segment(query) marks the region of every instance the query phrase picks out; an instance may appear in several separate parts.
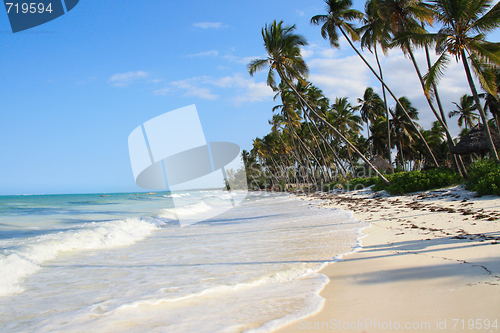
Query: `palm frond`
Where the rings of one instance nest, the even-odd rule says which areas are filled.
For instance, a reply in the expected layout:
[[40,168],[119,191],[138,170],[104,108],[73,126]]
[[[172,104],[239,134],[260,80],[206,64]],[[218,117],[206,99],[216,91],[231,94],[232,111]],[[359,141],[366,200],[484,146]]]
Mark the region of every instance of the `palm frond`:
[[343,21],[341,24],[341,26],[344,30],[351,38],[354,41],[358,41],[359,39],[359,35],[356,30],[356,29],[353,24]]
[[253,59],[247,66],[249,73],[252,77],[257,71],[263,70],[268,64],[268,59]]
[[434,43],[438,40],[439,36],[437,33],[423,33],[407,32],[403,32],[395,35],[393,39],[392,43],[389,43],[390,47],[397,47],[401,48],[405,46],[408,42],[416,46],[423,47],[430,44]]
[[429,97],[431,94],[431,87],[438,84],[439,80],[444,76],[444,71],[449,63],[449,59],[446,53],[443,53],[437,60],[430,68],[427,74],[423,76],[424,84],[424,88],[425,92]]
[[475,41],[470,41],[469,46],[469,51],[471,51],[477,55],[482,58],[492,62],[500,66],[500,43],[483,42]]
[[496,97],[497,95],[496,75],[492,66],[478,58],[475,54],[470,54],[469,58],[471,62],[474,72],[478,78],[483,89],[490,94]]
[[327,15],[319,14],[321,15],[316,15],[311,18],[310,23],[315,25],[319,25],[326,22],[328,20],[328,16]]
[[492,31],[499,27],[500,27],[500,3],[497,3],[493,8],[489,10],[486,14],[473,23],[471,29],[478,31],[483,33]]

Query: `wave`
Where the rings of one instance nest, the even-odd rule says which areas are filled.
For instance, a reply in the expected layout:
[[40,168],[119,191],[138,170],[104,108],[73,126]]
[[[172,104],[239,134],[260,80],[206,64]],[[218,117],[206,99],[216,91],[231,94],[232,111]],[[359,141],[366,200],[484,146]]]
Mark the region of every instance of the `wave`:
[[97,223],[84,224],[82,229],[69,231],[64,231],[53,234],[48,234],[27,239],[24,245],[5,255],[0,255],[0,296],[22,293],[24,290],[20,285],[24,278],[35,273],[42,268],[42,264],[57,257],[60,253],[113,248],[131,245],[149,236],[154,230],[159,228],[159,221],[154,222],[136,218],[126,218],[128,219]]
[[194,215],[206,212],[212,210],[212,207],[206,204],[206,203],[202,201],[197,203],[180,207],[163,209],[163,211],[157,216],[159,217],[173,220],[177,220],[179,216],[185,217]]
[[187,196],[191,196],[190,195],[189,193],[171,193],[173,194],[163,195],[165,197],[179,198]]

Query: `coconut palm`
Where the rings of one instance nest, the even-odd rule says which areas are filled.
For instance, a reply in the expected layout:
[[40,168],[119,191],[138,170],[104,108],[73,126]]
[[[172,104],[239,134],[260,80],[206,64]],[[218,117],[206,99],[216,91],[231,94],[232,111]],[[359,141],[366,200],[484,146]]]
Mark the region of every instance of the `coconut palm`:
[[358,98],[358,103],[360,103],[360,107],[359,109],[361,118],[367,125],[367,135],[370,136],[369,126],[371,121],[372,122],[383,114],[385,110],[385,104],[378,94],[374,92],[373,88],[367,87],[363,95],[363,98]]
[[365,64],[383,85],[399,106],[410,122],[413,126],[418,136],[423,142],[433,163],[438,167],[438,162],[427,143],[408,113],[400,103],[398,99],[389,87],[385,83],[354,45],[353,42],[359,39],[359,35],[357,34],[356,30],[352,24],[347,21],[360,20],[363,18],[363,14],[357,10],[351,9],[352,4],[352,0],[325,0],[327,7],[327,15],[316,15],[311,19],[311,23],[317,25],[322,24],[321,29],[321,34],[324,39],[328,39],[332,47],[339,47],[338,37],[339,37],[337,30],[341,33]]
[[336,124],[336,127],[340,132],[346,136],[349,136],[354,134],[358,134],[362,128],[360,124],[362,123],[361,116],[355,114],[356,108],[351,105],[347,97],[339,98],[337,97],[335,101],[331,106],[331,110],[328,115],[327,118],[329,121]]
[[301,166],[311,165],[308,156],[314,159],[316,159],[313,153],[302,139],[299,133],[302,127],[302,119],[299,108],[297,108],[297,101],[294,94],[289,90],[288,90],[284,84],[280,84],[277,88],[279,92],[275,97],[280,96],[283,104],[275,106],[273,109],[274,112],[279,110],[286,121],[288,126],[287,126],[293,146],[297,158],[297,162],[301,162]]
[[[363,18],[363,25],[359,29],[361,49],[367,48],[371,53],[373,48],[373,50],[379,71],[380,78],[383,80],[383,73],[377,50],[379,44],[385,55],[387,52],[388,46],[390,39],[390,35],[383,20],[378,13],[379,6],[377,0],[368,0],[365,5],[365,14]],[[390,129],[390,116],[387,101],[386,93],[384,85],[382,83],[383,105],[385,110],[386,126],[388,142],[387,159],[392,166],[392,159],[390,137],[391,136]]]
[[401,167],[405,165],[404,150],[413,142],[416,135],[415,130],[411,123],[409,122],[400,105],[403,105],[405,109],[413,120],[418,120],[418,113],[417,108],[413,107],[409,99],[403,96],[399,100],[400,103],[397,104],[395,108],[392,112],[392,117],[391,122],[393,131],[395,135],[399,158]]
[[468,130],[475,126],[479,119],[479,115],[473,111],[477,110],[477,105],[476,105],[472,96],[465,94],[460,98],[460,103],[453,102],[457,108],[457,109],[449,112],[449,118],[456,117],[454,116],[459,116],[457,122],[460,127],[464,126]]
[[[342,98],[336,98],[335,102],[331,106],[330,112],[328,112],[326,119],[331,123],[336,125],[336,128],[346,137],[353,141],[359,133],[362,128],[361,125],[362,120],[359,115],[355,114],[356,108],[351,105],[346,97]],[[346,146],[349,159],[353,173],[355,172],[355,166],[350,149]]]
[[371,136],[366,140],[370,143],[373,150],[372,155],[383,155],[387,150],[388,144],[386,126],[386,118],[382,116],[375,119],[371,124],[370,130]]
[[[455,145],[453,141],[447,125],[444,112],[436,85],[432,84],[432,89],[426,88],[424,77],[421,72],[413,52],[412,36],[425,35],[425,24],[431,24],[433,20],[433,11],[429,5],[421,1],[393,0],[380,1],[380,14],[384,19],[388,31],[391,31],[394,36],[394,41],[389,45],[400,47],[405,55],[409,57],[413,65],[427,101],[430,108],[436,118],[445,131],[448,140],[449,150]],[[453,155],[453,161],[456,171],[466,178],[467,172],[461,160],[461,157]],[[431,67],[429,51],[430,41],[423,42],[418,40],[420,42],[415,45],[424,47],[427,60],[428,68]],[[439,113],[434,105],[433,96],[438,105]]]
[[[494,94],[490,93],[486,93],[485,100],[484,108],[485,112],[489,111],[493,116],[495,119],[495,121],[498,133],[500,134],[500,100],[498,94],[496,97]],[[500,88],[500,69],[496,68],[494,71],[495,75],[495,79],[497,88],[497,93]]]
[[359,157],[369,165],[386,184],[391,184],[356,148],[353,144],[338,131],[333,125],[329,123],[322,117],[318,113],[296,89],[294,83],[297,81],[304,83],[304,76],[308,73],[308,68],[300,54],[300,47],[307,44],[306,40],[300,35],[294,34],[295,26],[284,26],[281,20],[278,24],[275,20],[270,26],[266,25],[262,30],[262,34],[268,57],[264,59],[254,59],[249,63],[248,68],[250,75],[269,66],[269,70],[267,82],[269,86],[276,90],[275,72],[277,73],[282,82],[286,84],[296,95],[300,103],[305,106],[310,113],[316,117],[339,136],[344,143],[353,149]]
[[[341,168],[341,172],[344,177],[346,176],[346,171],[333,147],[323,134],[323,132],[316,123],[317,119],[310,118],[305,108],[303,113],[306,119],[305,124],[309,130],[324,163],[330,167],[333,166],[328,155],[328,149],[331,151],[337,163]],[[321,112],[329,107],[329,100],[325,97],[320,89],[309,83],[305,85],[300,82],[298,82],[296,86],[297,91],[306,99],[309,104]],[[321,145],[317,139],[316,134],[318,134],[321,140]],[[330,178],[329,175],[325,175],[325,178]],[[315,130],[312,129],[311,124],[312,123]],[[324,149],[324,154],[321,148],[322,146]]]
[[[452,55],[458,60],[462,61],[469,85],[483,124],[488,125],[486,115],[480,102],[479,97],[472,75],[471,67],[483,87],[489,92],[496,96],[496,87],[492,73],[491,65],[500,66],[500,43],[493,43],[486,41],[485,37],[488,32],[492,31],[500,26],[500,3],[492,7],[492,0],[433,0],[434,16],[443,25],[437,34],[427,34],[428,38],[434,39],[437,43],[436,49],[440,55],[437,61],[430,69],[427,79],[427,86],[437,81],[439,77],[443,75],[443,71],[449,61],[448,55]],[[489,127],[485,126],[491,154],[496,163],[500,163],[491,135]]]

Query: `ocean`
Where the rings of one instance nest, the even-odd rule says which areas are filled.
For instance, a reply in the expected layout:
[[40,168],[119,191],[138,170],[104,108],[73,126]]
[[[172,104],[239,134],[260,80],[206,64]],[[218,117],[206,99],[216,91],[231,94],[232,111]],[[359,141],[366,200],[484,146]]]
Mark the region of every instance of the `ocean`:
[[[352,218],[353,213],[318,207],[317,201],[305,201],[290,195],[261,192],[249,192],[241,204],[217,216],[195,223],[181,226],[175,217],[181,215],[196,218],[226,205],[232,194],[220,191],[191,191],[191,192],[147,194],[143,193],[44,195],[0,196],[0,332],[270,332],[287,323],[318,311],[325,301],[318,295],[329,279],[318,272],[323,266],[358,246],[359,231],[368,225]],[[173,205],[172,197],[176,197],[176,210]]]

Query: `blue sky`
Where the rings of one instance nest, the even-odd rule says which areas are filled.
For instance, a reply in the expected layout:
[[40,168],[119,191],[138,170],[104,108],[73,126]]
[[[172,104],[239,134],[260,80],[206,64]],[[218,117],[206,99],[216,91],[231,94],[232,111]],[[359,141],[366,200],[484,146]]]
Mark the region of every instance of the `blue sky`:
[[[109,2],[92,0],[82,0],[72,11],[52,21],[24,32],[12,34],[5,11],[0,11],[0,54],[2,73],[0,77],[1,114],[0,131],[0,194],[36,194],[137,191],[141,189],[135,185],[128,155],[127,138],[131,131],[140,124],[165,112],[196,103],[207,141],[225,141],[237,143],[243,149],[250,149],[253,138],[268,134],[272,107],[278,103],[272,100],[273,93],[265,84],[265,72],[250,78],[245,66],[251,59],[265,56],[260,30],[265,24],[277,19],[297,26],[297,31],[305,36],[311,44],[302,51],[311,71],[310,81],[323,89],[327,97],[348,96],[353,104],[367,86],[379,87],[344,41],[340,50],[334,50],[321,38],[318,27],[308,24],[311,16],[325,12],[323,0],[256,1],[250,2],[196,0],[179,2],[161,0]],[[383,62],[389,85],[393,86],[396,94],[408,96],[421,111],[421,125],[428,128],[433,120],[422,96],[410,62],[395,50]],[[468,91],[461,66],[452,64],[442,82],[441,92],[447,110],[453,110],[452,102]],[[354,7],[362,9],[364,1],[354,1]],[[423,55],[417,51],[417,56],[424,66]],[[500,40],[496,32],[489,40]]]

